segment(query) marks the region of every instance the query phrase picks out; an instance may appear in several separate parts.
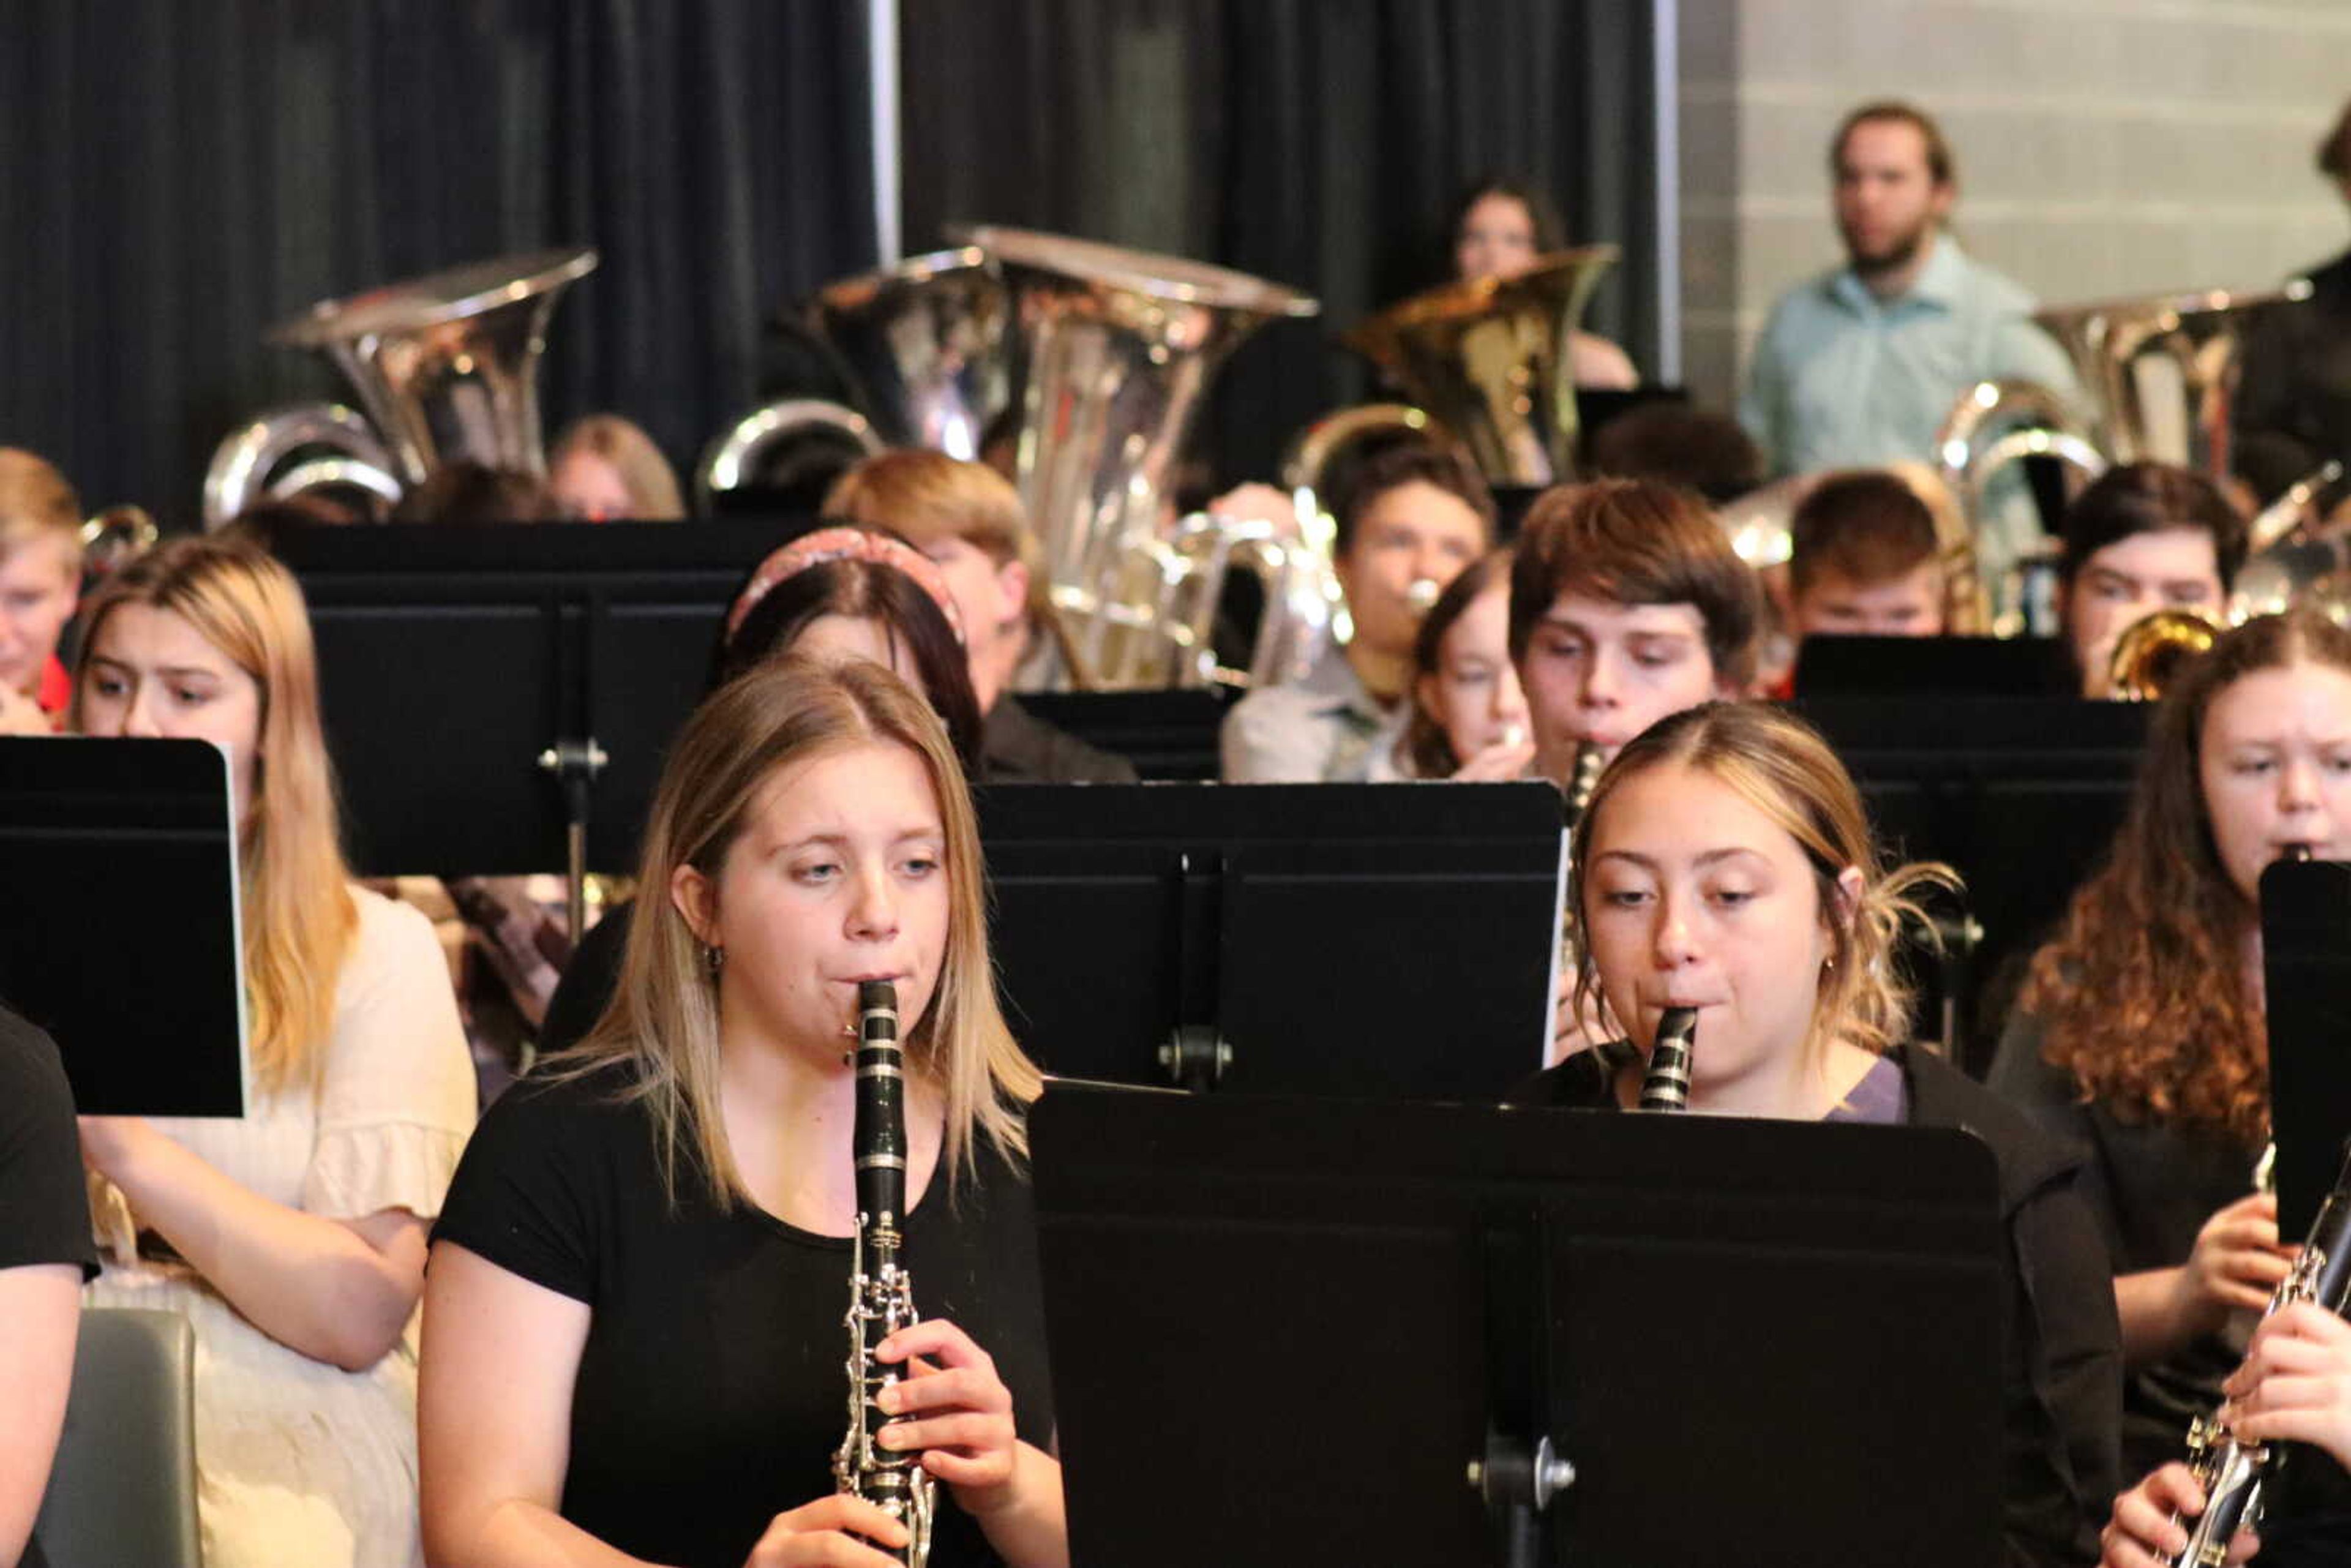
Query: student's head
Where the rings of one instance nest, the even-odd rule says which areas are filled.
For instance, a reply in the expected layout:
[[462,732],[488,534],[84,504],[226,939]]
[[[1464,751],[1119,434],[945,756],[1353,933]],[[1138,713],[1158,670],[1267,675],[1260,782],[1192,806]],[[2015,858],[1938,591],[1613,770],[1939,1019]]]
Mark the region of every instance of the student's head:
[[1413,585],[1426,580],[1440,590],[1492,545],[1494,506],[1484,483],[1466,459],[1447,447],[1415,440],[1388,446],[1368,460],[1354,473],[1335,516],[1334,571],[1346,595],[1355,641],[1378,653],[1399,659],[1409,656],[1419,619]]
[[1609,420],[1592,434],[1587,451],[1587,465],[1593,477],[1647,480],[1687,487],[1718,507],[1746,495],[1764,484],[1765,465],[1761,450],[1737,420],[1726,414],[1677,402],[1657,402],[1633,408]]
[[1809,492],[1795,510],[1791,526],[1790,586],[1795,633],[1811,634],[1934,636],[1946,631],[1947,582],[1932,513],[1908,485],[1892,473],[1865,470],[1829,476]]
[[1687,491],[1634,480],[1555,487],[1536,500],[1522,524],[1511,570],[1510,646],[1526,695],[1539,771],[1565,786],[1576,750],[1588,741],[1612,753],[1669,713],[1742,693],[1753,678],[1761,601],[1759,585],[1701,501]]
[[2351,203],[2351,100],[2346,100],[2342,111],[2318,144],[2315,160],[2318,172],[2338,188],[2346,203]]
[[867,458],[841,477],[824,500],[823,515],[894,532],[939,566],[960,612],[975,694],[983,712],[992,706],[1026,650],[1031,618],[1049,614],[1040,551],[1013,486],[989,466],[925,449],[901,449]]
[[2222,1128],[2252,1145],[2266,1127],[2268,1093],[2260,1006],[2246,973],[2246,938],[2258,929],[2259,874],[2297,845],[2322,860],[2351,859],[2351,632],[2307,609],[2257,618],[2226,632],[2180,673],[2155,715],[2132,800],[2105,863],[2076,894],[2058,939],[2038,956],[2022,1002],[2046,1024],[2049,1057],[2128,1116]]
[[1865,277],[1897,272],[1911,264],[1947,217],[1957,193],[1956,168],[1949,144],[1934,119],[1914,106],[1897,101],[1878,101],[1854,110],[1841,122],[1829,148],[1836,222],[1854,269]]
[[1428,779],[1448,778],[1471,758],[1494,746],[1523,739],[1527,722],[1526,706],[1509,653],[1508,630],[1510,552],[1499,550],[1486,555],[1463,570],[1442,593],[1421,623],[1415,643],[1411,711],[1400,746],[1401,759],[1413,776]]
[[239,837],[252,1053],[264,1084],[282,1088],[308,1068],[332,1025],[336,973],[352,928],[330,772],[319,720],[315,652],[304,601],[293,577],[277,561],[246,543],[206,537],[171,540],[116,572],[89,604],[70,716],[71,727],[85,735],[205,739],[224,749]]
[[638,425],[615,414],[601,413],[586,416],[568,427],[549,452],[549,487],[560,516],[581,521],[684,519],[686,511],[675,475],[652,438]]
[[1497,177],[1477,179],[1456,203],[1448,230],[1455,277],[1462,280],[1510,276],[1526,270],[1538,256],[1562,248],[1565,245],[1564,227],[1553,201],[1536,188],[1521,182]]
[[0,447],[0,682],[28,695],[37,690],[77,605],[82,566],[81,512],[77,494],[55,467],[33,453]]
[[715,670],[714,685],[723,685],[762,663],[790,654],[834,664],[858,658],[878,664],[915,685],[939,712],[962,765],[976,773],[980,766],[980,718],[960,637],[959,613],[943,572],[909,545],[871,529],[834,526],[815,531],[774,552],[754,570],[730,612]]
[[544,478],[525,470],[495,467],[466,459],[445,464],[402,497],[392,511],[392,522],[415,524],[451,521],[465,523],[538,522],[565,516]]
[[2103,695],[2117,637],[2134,622],[2160,609],[2189,609],[2217,621],[2247,549],[2248,522],[2210,479],[2185,467],[2157,462],[2137,462],[2109,470],[2075,498],[2061,530],[2060,615],[2087,695]]
[[699,1168],[726,1199],[746,1196],[720,1113],[720,1077],[730,1051],[785,1050],[824,1070],[837,1069],[861,979],[889,978],[895,987],[911,1072],[946,1098],[947,1170],[968,1166],[977,1135],[1015,1155],[1024,1146],[1016,1106],[1035,1097],[1040,1080],[1012,1038],[997,1003],[987,947],[981,854],[967,782],[935,710],[894,674],[862,660],[831,665],[792,657],[759,665],[710,696],[673,744],[650,813],[640,869],[643,896],[613,1003],[580,1049],[588,1061],[622,1057],[637,1063],[664,1135],[674,1191],[680,1165]]
[[1619,1030],[1646,1051],[1667,1008],[1699,1009],[1692,1085],[1699,1097],[1817,1068],[1834,1042],[1882,1052],[1907,1025],[1907,997],[1892,956],[1910,891],[1923,882],[1948,880],[1939,868],[1907,868],[1889,875],[1879,864],[1857,789],[1827,742],[1801,720],[1769,706],[1708,703],[1671,716],[1624,748],[1605,772],[1573,838],[1573,852],[1583,950],[1583,995],[1597,990]]

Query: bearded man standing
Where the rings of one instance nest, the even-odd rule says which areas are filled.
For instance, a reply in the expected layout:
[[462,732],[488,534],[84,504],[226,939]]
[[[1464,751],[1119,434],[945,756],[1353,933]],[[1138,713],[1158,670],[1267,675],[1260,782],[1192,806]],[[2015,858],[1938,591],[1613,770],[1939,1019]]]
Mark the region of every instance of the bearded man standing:
[[1831,144],[1834,216],[1849,258],[1846,267],[1796,287],[1778,301],[1756,346],[1740,417],[1780,475],[1931,458],[1934,435],[1961,392],[1978,381],[2006,378],[2031,380],[2078,402],[2077,385],[2062,350],[2028,319],[2035,301],[2020,285],[1968,256],[1946,228],[1958,189],[1951,149],[1933,119],[1911,105],[1891,101],[1867,104],[1846,116]]

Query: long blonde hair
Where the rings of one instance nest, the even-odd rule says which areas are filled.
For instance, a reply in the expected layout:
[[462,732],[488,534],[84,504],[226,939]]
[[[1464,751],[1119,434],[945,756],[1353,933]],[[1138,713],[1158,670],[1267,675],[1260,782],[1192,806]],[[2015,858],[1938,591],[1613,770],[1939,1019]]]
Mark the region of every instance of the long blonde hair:
[[[1791,835],[1813,873],[1819,910],[1830,940],[1803,1049],[1812,1061],[1839,1039],[1880,1054],[1900,1040],[1909,1017],[1911,988],[1896,964],[1896,946],[1906,925],[1927,924],[1914,895],[1925,886],[1957,887],[1957,875],[1940,864],[1913,863],[1888,871],[1876,850],[1857,789],[1829,744],[1810,726],[1780,709],[1758,703],[1715,702],[1687,709],[1662,720],[1625,747],[1608,767],[1574,832],[1572,852],[1580,900],[1591,897],[1588,862],[1593,831],[1611,796],[1631,778],[1662,766],[1679,765],[1723,784]],[[1597,975],[1589,943],[1583,943],[1574,1002],[1581,1015],[1597,990]],[[1848,866],[1862,873],[1861,896],[1842,918],[1839,877]]]
[[577,452],[599,457],[612,467],[632,500],[632,521],[680,520],[687,515],[675,472],[649,434],[634,423],[616,414],[598,413],[581,417],[561,433],[549,454],[548,467],[551,474],[566,456]]
[[184,538],[172,541],[117,571],[89,606],[69,716],[69,727],[81,732],[89,660],[112,612],[132,602],[175,613],[257,684],[260,698],[252,791],[239,839],[244,962],[250,1018],[249,1053],[259,1088],[272,1095],[298,1084],[314,1090],[334,1021],[338,978],[358,926],[339,837],[331,770],[320,728],[315,647],[300,589],[284,566],[248,544],[214,538]]
[[977,1141],[984,1137],[1008,1159],[1027,1155],[1022,1107],[1041,1091],[1042,1076],[1015,1041],[998,1004],[987,937],[982,860],[970,794],[938,716],[920,695],[886,670],[859,660],[832,668],[789,656],[752,669],[715,693],[691,717],[670,751],[643,841],[637,903],[614,998],[596,1026],[564,1060],[572,1073],[622,1062],[633,1070],[626,1092],[651,1103],[667,1189],[675,1201],[681,1152],[697,1162],[722,1207],[752,1200],[726,1141],[721,1102],[717,990],[695,932],[668,895],[677,868],[689,865],[716,881],[761,788],[786,769],[841,748],[874,743],[901,745],[921,759],[935,793],[945,834],[949,913],[944,960],[932,1004],[904,1037],[910,1069],[941,1089],[946,1102],[945,1162],[952,1181],[976,1168]]

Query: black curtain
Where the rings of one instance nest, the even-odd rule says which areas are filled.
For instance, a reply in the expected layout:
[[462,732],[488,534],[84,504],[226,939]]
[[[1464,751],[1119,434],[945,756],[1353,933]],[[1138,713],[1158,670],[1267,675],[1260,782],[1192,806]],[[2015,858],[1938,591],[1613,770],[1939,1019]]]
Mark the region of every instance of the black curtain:
[[1656,233],[1652,7],[1626,0],[901,0],[905,214],[909,247],[936,244],[949,222],[1008,222],[1217,262],[1307,290],[1323,303],[1321,319],[1271,326],[1238,353],[1212,394],[1206,442],[1223,480],[1267,475],[1288,434],[1320,413],[1369,395],[1365,368],[1329,340],[1375,308],[1447,276],[1447,212],[1467,181],[1483,172],[1519,176],[1556,194],[1574,242],[1616,241],[1626,259],[1598,293],[1589,320],[1647,366],[1656,362],[1655,281],[1646,264]]
[[543,382],[549,432],[572,414],[608,408],[640,421],[684,469],[710,434],[758,393],[767,319],[784,299],[874,261],[865,12],[834,0],[11,0],[0,20],[0,78],[10,129],[0,162],[0,437],[60,464],[91,504],[140,500],[169,523],[191,524],[212,445],[241,418],[270,403],[342,393],[322,360],[261,341],[265,329],[317,301],[465,261],[559,246],[594,244],[603,261],[558,308]]

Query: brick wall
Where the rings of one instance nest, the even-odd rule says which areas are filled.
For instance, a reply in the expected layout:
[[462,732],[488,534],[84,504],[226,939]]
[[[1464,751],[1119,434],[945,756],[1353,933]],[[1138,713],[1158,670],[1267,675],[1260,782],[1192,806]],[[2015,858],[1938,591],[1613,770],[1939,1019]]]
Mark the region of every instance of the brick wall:
[[1956,220],[1971,252],[2020,279],[2050,305],[2192,287],[2262,287],[2340,252],[2351,236],[2344,204],[2311,168],[2314,144],[2351,92],[2351,0],[1678,0],[1686,379],[1702,401],[1727,405],[1764,311],[1788,285],[1842,258],[1828,211],[1825,142],[1844,110],[1870,97],[1908,97],[1939,117],[1954,143],[1962,183]]

